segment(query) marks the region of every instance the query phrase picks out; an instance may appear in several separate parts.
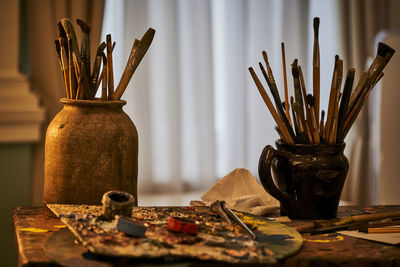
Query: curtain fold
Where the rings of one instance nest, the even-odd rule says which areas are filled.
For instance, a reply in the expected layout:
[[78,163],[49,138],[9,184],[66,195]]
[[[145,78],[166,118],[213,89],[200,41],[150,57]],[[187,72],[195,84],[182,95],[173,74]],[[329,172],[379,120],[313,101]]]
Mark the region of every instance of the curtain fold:
[[[369,67],[370,61],[376,54],[375,39],[379,31],[390,29],[392,25],[391,20],[394,17],[389,8],[394,4],[394,1],[388,0],[379,1],[373,0],[362,0],[348,1],[342,0],[340,3],[340,12],[343,23],[341,29],[342,35],[346,37],[343,41],[344,51],[345,56],[344,61],[349,66],[353,66],[356,70],[355,81],[358,81],[361,73]],[[377,193],[376,190],[376,173],[374,174],[371,154],[380,152],[374,149],[374,141],[371,137],[370,123],[371,119],[371,112],[380,112],[371,103],[371,98],[360,113],[346,139],[347,146],[345,152],[349,159],[350,165],[349,171],[344,189],[342,195],[342,199],[354,204],[372,204],[376,202]]]
[[[49,122],[57,113],[62,107],[58,100],[66,95],[62,76],[55,49],[54,42],[57,38],[57,24],[61,18],[68,17],[75,23],[77,18],[83,19],[91,24],[91,32],[90,36],[91,48],[91,55],[95,54],[99,42],[103,18],[104,0],[98,0],[94,1],[88,0],[22,0],[22,5],[25,5],[27,16],[27,22],[29,53],[29,76],[32,89],[40,98],[48,113],[48,119],[43,126],[43,136],[40,144],[36,145],[33,152],[33,158],[32,199],[32,204],[37,205],[42,203],[44,169],[44,143],[45,133]],[[76,25],[76,32],[79,40],[81,40],[81,34],[79,29]]]
[[[341,54],[334,40],[338,40],[339,28],[332,12],[337,10],[337,2],[333,0],[324,2],[307,0],[297,1],[191,0],[109,1],[106,5],[104,32],[123,32],[114,53],[122,48],[122,53],[113,57],[115,65],[124,67],[134,38],[140,38],[148,27],[153,27],[157,32],[148,52],[132,79],[123,97],[128,103],[124,109],[131,117],[139,131],[139,192],[179,192],[195,189],[206,189],[234,168],[247,168],[256,176],[259,155],[265,145],[274,143],[278,136],[274,129],[275,124],[246,69],[252,65],[259,73],[258,62],[262,60],[261,50],[267,50],[279,89],[283,96],[283,84],[280,42],[286,43],[286,71],[290,74],[290,65],[297,57],[305,73],[308,90],[311,90],[311,69],[310,52],[312,48],[312,16],[321,16],[322,73],[320,82],[328,88],[330,84],[335,54]],[[288,83],[293,96],[293,82],[289,74]],[[114,11],[106,6],[111,3]],[[122,15],[114,10],[123,10]],[[107,18],[117,18],[110,22]]]

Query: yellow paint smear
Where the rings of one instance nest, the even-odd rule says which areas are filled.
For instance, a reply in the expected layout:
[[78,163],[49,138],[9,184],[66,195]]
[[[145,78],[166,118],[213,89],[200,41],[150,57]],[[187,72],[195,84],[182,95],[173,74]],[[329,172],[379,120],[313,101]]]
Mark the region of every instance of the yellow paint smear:
[[23,231],[24,231],[36,233],[41,233],[48,232],[49,230],[37,228],[22,228],[18,230]]
[[59,229],[64,228],[68,227],[65,225],[64,225],[56,225],[53,227],[57,228],[61,228]]
[[[344,239],[343,236],[338,235],[334,238],[336,239],[309,239],[303,238],[304,241],[313,242],[321,243],[338,242],[343,240]],[[329,234],[325,234],[322,236],[329,236]]]

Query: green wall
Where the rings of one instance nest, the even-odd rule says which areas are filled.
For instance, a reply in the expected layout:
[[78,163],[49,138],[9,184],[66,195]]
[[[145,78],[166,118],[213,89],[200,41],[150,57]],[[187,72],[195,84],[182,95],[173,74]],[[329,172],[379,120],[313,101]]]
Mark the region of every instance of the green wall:
[[31,167],[32,157],[31,158],[32,149],[32,144],[0,144],[0,238],[0,250],[2,255],[1,260],[1,266],[17,266],[17,258],[12,223],[12,209],[17,206],[29,206],[31,197],[31,186],[30,182],[32,165]]

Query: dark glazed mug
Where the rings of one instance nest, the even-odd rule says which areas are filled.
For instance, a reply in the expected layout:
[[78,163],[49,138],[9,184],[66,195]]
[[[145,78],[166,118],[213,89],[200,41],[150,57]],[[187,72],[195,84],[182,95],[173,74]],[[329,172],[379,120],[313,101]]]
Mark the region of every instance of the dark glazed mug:
[[[336,218],[338,205],[345,180],[348,170],[348,160],[343,153],[345,145],[345,143],[337,144],[289,144],[276,140],[277,151],[270,145],[265,147],[260,157],[258,169],[261,182],[265,190],[281,202],[281,215],[286,215],[293,219],[321,219]],[[275,181],[271,174],[271,168],[275,175]]]

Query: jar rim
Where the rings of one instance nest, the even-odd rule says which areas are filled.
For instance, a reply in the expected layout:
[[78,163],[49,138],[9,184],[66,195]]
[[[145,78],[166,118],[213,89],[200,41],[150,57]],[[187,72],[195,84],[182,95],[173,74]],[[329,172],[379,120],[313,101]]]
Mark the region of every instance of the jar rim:
[[314,153],[330,154],[331,153],[343,152],[344,149],[346,145],[345,141],[338,144],[291,144],[284,142],[280,139],[279,139],[275,141],[275,143],[277,147],[293,153],[305,154]]
[[104,101],[99,98],[97,98],[93,100],[79,100],[66,98],[62,98],[61,97],[60,102],[65,105],[78,106],[93,106],[102,107],[100,106],[107,107],[120,107],[124,106],[127,102],[124,100],[108,100]]

